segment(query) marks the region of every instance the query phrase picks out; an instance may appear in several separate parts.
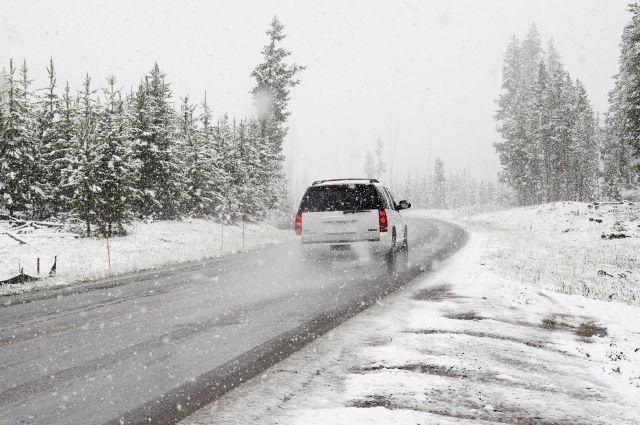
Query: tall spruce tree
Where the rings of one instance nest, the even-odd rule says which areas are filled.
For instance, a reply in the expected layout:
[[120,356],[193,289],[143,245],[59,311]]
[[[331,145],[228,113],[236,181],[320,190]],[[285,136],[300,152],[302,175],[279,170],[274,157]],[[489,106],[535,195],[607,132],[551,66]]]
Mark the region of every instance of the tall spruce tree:
[[0,148],[0,200],[11,216],[18,212],[31,217],[34,212],[33,202],[34,188],[34,178],[32,173],[34,166],[34,138],[29,101],[28,84],[25,67],[21,70],[22,78],[17,78],[13,60],[10,60],[7,78],[7,88],[2,107],[4,116]]
[[434,169],[433,184],[433,194],[432,196],[434,207],[443,209],[447,208],[446,180],[445,176],[444,167],[444,163],[440,158],[436,158],[435,163]]
[[46,206],[44,215],[57,215],[63,208],[63,204],[57,193],[62,181],[62,170],[66,149],[65,140],[60,133],[60,98],[56,92],[57,82],[53,58],[51,58],[47,67],[48,83],[47,87],[41,90],[36,114],[37,128],[37,135],[42,152],[42,165],[44,169],[44,188],[46,195]]
[[630,22],[624,27],[620,48],[619,71],[614,78],[615,82],[613,90],[609,93],[609,103],[610,107],[606,117],[605,147],[603,151],[605,194],[618,200],[621,196],[621,190],[634,187],[639,184],[640,165],[640,52],[637,47],[640,37],[640,3],[630,4],[628,9],[632,16]]
[[96,163],[94,176],[95,216],[99,232],[106,237],[111,237],[115,234],[126,234],[124,225],[128,223],[132,217],[131,203],[134,197],[135,166],[130,138],[130,134],[125,117],[125,109],[120,90],[116,88],[116,78],[110,75],[107,79],[107,88],[103,90],[104,102],[97,118],[96,133]]
[[374,158],[371,152],[369,151],[368,150],[365,157],[364,166],[365,177],[370,178],[376,178],[376,166]]
[[63,171],[63,178],[70,189],[72,194],[70,199],[71,213],[84,222],[86,236],[92,236],[92,225],[96,219],[96,193],[101,189],[96,184],[96,173],[99,163],[96,147],[98,112],[94,96],[96,92],[91,86],[91,78],[87,75],[83,83],[83,89],[80,93],[79,98],[72,144],[74,151],[71,156],[72,161],[69,167]]
[[73,176],[72,170],[77,160],[77,156],[79,152],[79,143],[76,132],[76,128],[78,115],[78,102],[71,94],[71,89],[67,81],[58,106],[58,110],[57,115],[59,116],[58,129],[58,140],[51,152],[50,156],[51,160],[47,162],[48,166],[56,170],[49,169],[49,175],[52,176],[50,181],[59,178],[56,186],[51,188],[52,192],[52,210],[54,214],[67,215],[71,209],[71,202],[74,197],[75,190],[72,183],[68,179]]
[[290,114],[288,110],[288,103],[290,99],[290,89],[300,83],[296,76],[304,67],[294,63],[290,64],[285,61],[291,52],[280,45],[285,38],[284,27],[276,16],[274,17],[267,32],[268,42],[262,50],[263,61],[258,64],[251,74],[256,83],[251,92],[257,111],[257,118],[260,125],[261,138],[262,145],[255,147],[263,151],[262,155],[265,161],[269,161],[264,169],[269,171],[263,176],[267,181],[265,199],[273,199],[271,207],[283,203],[277,199],[278,188],[283,187],[282,163],[284,159],[282,152],[283,143],[288,131],[287,120]]
[[222,195],[220,202],[216,205],[214,217],[219,221],[225,223],[233,222],[236,213],[239,209],[237,200],[234,195],[234,177],[237,173],[236,169],[238,165],[234,150],[234,131],[230,122],[229,117],[225,114],[219,119],[212,132],[213,143],[219,165],[222,167],[222,171],[225,177],[221,182],[219,187]]
[[[179,129],[179,136],[183,152],[186,176],[186,214],[202,217],[212,212],[218,199],[213,189],[216,183],[213,171],[212,144],[211,146],[210,112],[206,110],[201,118],[202,129],[197,127],[198,119],[194,116],[196,107],[189,102],[189,98],[185,97],[182,102]],[[205,107],[208,109],[205,99]]]
[[171,92],[169,84],[165,80],[165,75],[156,63],[139,87],[133,101],[133,120],[132,127],[134,134],[135,158],[139,161],[140,165],[136,186],[139,195],[138,208],[138,214],[142,216],[151,216],[162,219],[173,219],[179,216],[182,202],[185,198],[183,181],[184,175],[179,153],[175,141],[175,113],[171,104]]
[[599,155],[598,148],[599,138],[598,123],[587,94],[586,89],[581,81],[577,80],[575,86],[575,104],[573,109],[575,113],[575,123],[572,129],[572,143],[574,147],[572,154],[572,189],[573,199],[579,201],[590,201],[596,196],[598,185],[598,169]]
[[204,184],[204,189],[209,202],[204,206],[203,213],[208,216],[214,217],[216,214],[217,207],[223,203],[224,195],[224,188],[228,181],[228,177],[225,173],[224,166],[222,163],[223,154],[217,150],[214,134],[215,128],[212,121],[212,114],[205,92],[204,100],[201,106],[201,112],[198,118],[199,125],[196,135],[200,149],[204,173],[206,177]]

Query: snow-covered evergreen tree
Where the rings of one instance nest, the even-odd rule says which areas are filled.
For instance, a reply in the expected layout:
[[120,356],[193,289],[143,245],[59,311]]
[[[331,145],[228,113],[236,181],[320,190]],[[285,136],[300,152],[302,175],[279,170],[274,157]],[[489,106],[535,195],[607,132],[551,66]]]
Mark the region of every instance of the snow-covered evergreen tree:
[[96,219],[96,193],[101,189],[96,184],[96,173],[100,159],[96,148],[97,136],[98,111],[96,106],[95,91],[91,86],[91,79],[87,74],[83,84],[83,89],[80,93],[74,128],[74,134],[71,143],[73,150],[69,167],[63,170],[63,179],[71,194],[70,205],[72,214],[84,222],[86,235],[90,236],[92,232],[92,225]]
[[20,78],[16,78],[16,68],[10,59],[5,96],[2,104],[3,118],[2,133],[0,139],[0,203],[8,210],[10,215],[20,212],[30,218],[38,212],[34,209],[42,201],[44,194],[37,179],[40,175],[40,169],[36,162],[39,158],[35,127],[30,103],[31,99],[26,63],[21,67]]
[[220,202],[221,194],[218,189],[221,182],[218,170],[219,165],[215,163],[215,152],[212,139],[211,114],[205,97],[202,114],[198,118],[194,117],[196,107],[189,103],[188,97],[184,98],[181,107],[179,130],[180,144],[183,154],[186,176],[186,191],[187,199],[185,205],[187,214],[201,217],[214,214],[215,208]]
[[376,171],[376,166],[374,158],[371,152],[367,151],[365,158],[364,167],[365,177],[368,178],[377,178]]
[[132,128],[134,140],[134,157],[140,164],[136,187],[139,194],[137,213],[143,216],[151,216],[162,219],[173,219],[179,216],[185,196],[184,187],[184,175],[179,153],[175,141],[175,114],[171,102],[171,91],[164,74],[156,63],[139,88],[133,99],[133,117]]
[[201,157],[203,162],[203,167],[206,178],[204,185],[206,196],[209,201],[204,207],[203,213],[209,216],[214,217],[218,208],[224,201],[224,188],[228,183],[228,176],[225,172],[224,165],[222,162],[223,154],[218,151],[215,140],[215,127],[212,121],[212,114],[205,92],[204,100],[201,106],[201,112],[198,118],[199,126],[197,130],[198,145],[200,146]]
[[20,82],[23,99],[26,106],[24,134],[26,135],[27,145],[27,160],[24,165],[25,167],[25,177],[28,182],[28,192],[24,195],[28,200],[28,207],[25,213],[30,217],[37,218],[41,218],[46,215],[45,209],[46,199],[46,169],[43,162],[42,145],[38,132],[35,97],[30,88],[32,81],[28,75],[28,69],[26,60],[24,60],[20,70],[21,82]]
[[95,217],[100,233],[106,237],[126,233],[124,225],[128,223],[133,215],[132,207],[135,191],[136,164],[133,159],[132,145],[125,115],[125,109],[120,90],[116,89],[116,78],[110,75],[107,79],[107,88],[103,90],[105,102],[97,117],[95,154],[96,158],[95,174],[93,178],[95,202]]
[[67,141],[60,135],[60,98],[56,92],[57,84],[55,68],[51,57],[47,67],[48,81],[47,87],[41,90],[36,113],[37,135],[41,147],[42,165],[44,169],[43,189],[46,195],[46,206],[43,215],[47,216],[56,215],[64,209],[64,205],[59,195],[59,190],[62,180],[62,170],[67,147],[65,143]]
[[640,39],[640,3],[635,3],[628,6],[632,16],[630,22],[624,27],[620,48],[619,71],[615,78],[615,85],[609,96],[609,103],[610,107],[606,117],[606,131],[604,139],[603,159],[604,167],[603,171],[605,195],[620,200],[622,190],[639,185],[640,165],[640,51],[637,44]]
[[212,135],[215,152],[218,159],[218,163],[222,168],[225,178],[221,181],[219,186],[222,197],[217,205],[215,209],[215,218],[219,221],[226,223],[233,222],[239,209],[238,201],[234,198],[233,176],[237,174],[237,163],[234,151],[234,132],[228,116],[226,114],[217,122],[212,131]]
[[590,102],[585,88],[581,81],[577,79],[575,87],[575,124],[572,129],[572,144],[574,148],[572,154],[572,189],[573,199],[580,201],[589,201],[595,198],[598,185],[598,167],[599,155],[598,150],[599,138],[598,123]]
[[386,165],[383,159],[384,142],[379,136],[376,141],[376,147],[375,151],[376,155],[376,174],[377,178],[382,178],[383,174],[387,171]]
[[495,144],[502,166],[501,179],[513,188],[519,204],[523,205],[560,200],[586,199],[590,197],[596,184],[593,168],[598,161],[597,128],[584,86],[574,82],[562,64],[559,54],[551,41],[545,54],[540,46],[540,36],[533,25],[522,44],[514,37],[510,40],[504,60],[502,92],[499,97],[496,117],[501,140]]
[[435,163],[434,169],[433,184],[433,194],[432,196],[434,207],[443,209],[447,207],[446,184],[444,168],[444,163],[440,158],[436,158]]
[[58,105],[58,110],[57,115],[59,116],[58,129],[58,139],[51,151],[47,165],[49,167],[55,168],[55,170],[49,169],[50,183],[59,178],[56,187],[51,187],[52,193],[52,213],[65,215],[71,211],[71,202],[74,197],[74,188],[72,183],[67,180],[74,174],[71,172],[77,160],[77,156],[79,152],[78,140],[76,136],[76,128],[78,112],[78,104],[75,98],[71,94],[71,89],[68,82],[65,86],[63,94]]
[[273,198],[273,204],[269,207],[276,207],[284,202],[277,200],[277,193],[283,185],[282,163],[284,159],[282,152],[283,143],[288,131],[287,120],[290,113],[287,108],[290,97],[290,88],[298,85],[299,81],[295,76],[305,68],[295,63],[290,64],[285,61],[291,52],[281,46],[282,42],[286,37],[283,26],[277,17],[274,17],[267,32],[268,42],[262,50],[262,62],[256,66],[251,75],[256,83],[251,92],[257,111],[257,118],[260,125],[261,140],[262,144],[258,147],[264,159],[269,161],[266,165],[265,169],[270,171],[263,176],[269,179],[265,199]]

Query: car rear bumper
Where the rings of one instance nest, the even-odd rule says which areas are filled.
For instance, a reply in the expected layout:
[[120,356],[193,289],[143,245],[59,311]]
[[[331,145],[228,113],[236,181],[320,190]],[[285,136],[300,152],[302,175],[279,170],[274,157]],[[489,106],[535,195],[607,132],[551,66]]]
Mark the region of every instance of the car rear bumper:
[[394,247],[390,240],[385,239],[367,240],[334,240],[329,242],[311,241],[302,241],[301,246],[302,250],[308,255],[343,254],[349,253],[360,254],[371,254],[386,253]]
[[367,243],[379,243],[381,238],[371,239],[334,239],[328,240],[306,239],[303,238],[301,242],[304,245],[308,245],[329,244],[327,245],[336,244],[340,244]]

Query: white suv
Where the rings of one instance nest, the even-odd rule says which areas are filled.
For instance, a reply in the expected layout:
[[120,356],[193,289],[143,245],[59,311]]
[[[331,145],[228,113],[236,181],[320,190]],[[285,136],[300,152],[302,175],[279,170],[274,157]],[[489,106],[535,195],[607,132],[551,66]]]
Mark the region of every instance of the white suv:
[[305,192],[295,219],[295,233],[300,236],[303,246],[309,251],[345,251],[365,249],[370,252],[383,255],[388,264],[394,265],[399,256],[406,263],[408,259],[408,231],[400,210],[410,208],[410,203],[404,200],[396,204],[389,190],[375,179],[339,179],[315,181]]

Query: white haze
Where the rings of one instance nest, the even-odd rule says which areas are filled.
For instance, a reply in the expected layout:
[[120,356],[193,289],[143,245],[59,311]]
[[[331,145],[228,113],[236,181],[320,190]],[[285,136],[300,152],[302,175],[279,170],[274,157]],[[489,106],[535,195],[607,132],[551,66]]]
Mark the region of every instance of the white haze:
[[296,190],[317,178],[362,175],[365,151],[374,149],[378,135],[387,142],[387,163],[393,158],[393,184],[403,180],[407,173],[420,174],[431,172],[430,164],[437,155],[443,158],[446,170],[458,172],[466,167],[478,178],[494,178],[499,166],[492,144],[497,139],[493,117],[501,80],[502,54],[511,35],[524,36],[534,21],[545,41],[552,36],[571,75],[584,81],[597,111],[606,112],[607,98],[617,66],[618,42],[627,19],[626,0],[536,1],[298,1],[120,1],[89,2],[79,1],[4,1],[0,30],[2,60],[27,58],[37,87],[45,85],[45,66],[50,55],[55,59],[61,85],[68,79],[76,89],[87,71],[100,86],[107,74],[114,74],[128,91],[157,60],[171,82],[176,102],[185,94],[200,102],[205,91],[216,114],[245,115],[254,113],[249,93],[253,83],[249,74],[259,59],[269,21],[278,14],[289,36],[285,44],[294,52],[291,59],[308,67],[300,76],[301,85],[292,90],[290,135],[286,149]]

